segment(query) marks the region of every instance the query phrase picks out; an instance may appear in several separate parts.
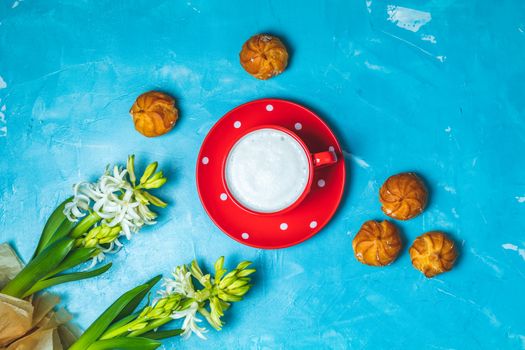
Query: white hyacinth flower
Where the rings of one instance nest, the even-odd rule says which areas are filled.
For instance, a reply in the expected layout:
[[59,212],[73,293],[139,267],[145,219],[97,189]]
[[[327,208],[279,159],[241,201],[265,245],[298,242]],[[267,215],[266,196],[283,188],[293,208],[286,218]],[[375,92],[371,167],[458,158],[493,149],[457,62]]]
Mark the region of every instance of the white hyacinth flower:
[[155,223],[156,214],[153,212],[135,196],[134,187],[126,178],[127,170],[115,166],[112,173],[107,169],[97,182],[92,183],[86,182],[82,182],[74,186],[74,195],[72,201],[66,204],[64,213],[70,221],[76,221],[80,218],[85,216],[90,206],[93,211],[103,219],[102,223],[112,227],[119,225],[122,227],[121,235],[125,235],[127,239],[131,239],[132,234],[138,232],[143,225],[151,225]]
[[[127,168],[115,166],[111,169],[107,167],[103,175],[95,182],[80,182],[73,187],[73,198],[66,203],[63,212],[69,221],[76,222],[83,218],[78,226],[85,230],[89,228],[80,226],[85,222],[95,226],[104,225],[110,228],[118,228],[118,236],[112,241],[106,241],[102,245],[98,244],[99,254],[92,259],[92,267],[105,259],[106,255],[117,252],[123,246],[118,237],[125,237],[129,240],[145,225],[151,225],[156,223],[157,214],[149,209],[149,205],[165,208],[168,204],[151,194],[149,190],[159,188],[164,185],[167,180],[161,171],[155,172],[157,168],[157,161],[147,166],[137,185],[134,166],[134,156],[130,155],[127,160]],[[86,235],[88,232],[78,232],[75,234]]]
[[193,302],[187,309],[179,311],[174,311],[170,317],[174,319],[179,319],[184,318],[183,325],[182,324],[183,333],[180,335],[185,339],[190,337],[192,333],[195,333],[198,337],[202,339],[206,339],[207,338],[203,335],[208,331],[205,327],[201,327],[197,324],[203,320],[197,318],[196,314],[199,306],[197,302]]
[[195,289],[192,280],[191,274],[184,265],[180,266],[177,266],[172,273],[173,279],[169,278],[165,278],[163,283],[164,289],[158,293],[164,297],[171,294],[176,293],[180,294],[188,298],[193,298],[195,294]]

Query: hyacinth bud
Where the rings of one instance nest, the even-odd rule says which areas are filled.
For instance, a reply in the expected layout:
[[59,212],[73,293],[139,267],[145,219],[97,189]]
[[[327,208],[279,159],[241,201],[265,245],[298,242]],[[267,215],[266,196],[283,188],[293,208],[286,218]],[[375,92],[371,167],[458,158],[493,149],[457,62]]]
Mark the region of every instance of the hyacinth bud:
[[147,203],[150,203],[158,207],[162,207],[163,208],[167,206],[167,203],[163,201],[159,198],[147,192],[144,192],[140,191],[144,198],[146,199]]
[[132,184],[135,185],[136,179],[136,177],[134,168],[134,164],[135,156],[133,155],[129,155],[127,161],[127,170],[129,178]]
[[224,301],[229,302],[237,302],[242,300],[242,297],[230,294],[220,290],[218,293],[218,297]]
[[164,172],[160,171],[156,173],[150,178],[149,178],[147,182],[151,182],[157,180],[161,178],[164,178],[163,173]]
[[140,183],[143,184],[149,179],[152,174],[156,171],[158,164],[157,162],[152,162],[154,163],[149,164],[145,170],[140,180]]
[[240,263],[239,263],[237,267],[236,266],[236,270],[243,270],[247,267],[253,263],[249,261],[244,261]]
[[228,294],[233,295],[238,297],[242,297],[243,296],[248,292],[251,287],[251,285],[247,285],[234,289],[228,289],[227,292]]
[[249,283],[250,279],[248,278],[242,278],[238,279],[228,286],[227,289],[228,291],[231,290],[244,286]]
[[86,248],[93,248],[101,244],[108,244],[112,242],[117,239],[120,234],[121,230],[122,230],[120,226],[110,227],[106,225],[101,225],[93,228],[84,236],[77,239],[76,246],[78,247],[82,246]]
[[132,325],[128,328],[128,331],[135,331],[140,330],[146,327],[148,323],[146,322],[143,322],[139,323]]
[[147,321],[152,320],[168,317],[180,306],[182,296],[179,294],[172,294],[160,299],[152,306],[146,306],[140,314],[138,318],[139,320],[142,319]]
[[196,260],[193,260],[190,266],[190,271],[193,276],[194,277],[198,280],[200,281],[204,274],[203,273],[201,269]]
[[243,270],[237,273],[237,276],[240,277],[246,277],[256,272],[256,270],[254,269],[245,269],[247,270]]
[[164,185],[167,181],[167,178],[162,178],[155,180],[150,182],[150,181],[145,182],[142,186],[146,189],[154,189],[159,188]]
[[215,262],[214,267],[216,271],[223,269],[224,260],[225,260],[224,256],[222,256]]

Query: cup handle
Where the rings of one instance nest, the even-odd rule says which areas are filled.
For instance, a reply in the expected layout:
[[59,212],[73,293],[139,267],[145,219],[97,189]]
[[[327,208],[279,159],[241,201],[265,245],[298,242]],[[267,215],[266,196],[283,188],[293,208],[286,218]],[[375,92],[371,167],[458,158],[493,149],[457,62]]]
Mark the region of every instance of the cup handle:
[[337,158],[337,154],[333,151],[327,151],[323,152],[315,153],[312,155],[313,159],[313,164],[315,168],[331,165],[336,163],[338,159]]

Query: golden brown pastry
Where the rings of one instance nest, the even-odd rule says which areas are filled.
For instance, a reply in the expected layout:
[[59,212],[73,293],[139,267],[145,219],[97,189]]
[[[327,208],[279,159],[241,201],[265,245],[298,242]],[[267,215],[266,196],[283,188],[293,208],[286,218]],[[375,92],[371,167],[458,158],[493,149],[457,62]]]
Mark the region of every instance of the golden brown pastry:
[[429,278],[433,277],[439,274],[451,270],[457,257],[457,253],[454,244],[455,243],[442,232],[436,231],[423,234],[416,239],[410,248],[409,251],[413,266],[417,269],[424,273],[425,276]]
[[382,205],[382,211],[387,215],[392,218],[400,220],[408,220],[420,214],[426,206],[428,196],[426,187],[422,180],[415,174],[410,173],[402,173],[392,176],[385,181],[380,190],[380,201]]
[[384,266],[393,262],[400,252],[402,243],[398,230],[394,224],[386,220],[381,222],[371,220],[364,223],[352,242],[355,257],[361,263],[374,266]]
[[253,36],[245,42],[240,53],[240,62],[243,68],[250,74],[256,78],[263,80],[266,80],[283,72],[287,65],[288,61],[288,53],[286,48],[279,38],[266,34],[259,34],[254,36]]
[[175,124],[178,118],[178,111],[175,105],[175,100],[170,96],[164,93],[155,91],[150,91],[141,95],[137,98],[130,111],[136,130],[148,137],[156,137],[164,134],[171,130]]

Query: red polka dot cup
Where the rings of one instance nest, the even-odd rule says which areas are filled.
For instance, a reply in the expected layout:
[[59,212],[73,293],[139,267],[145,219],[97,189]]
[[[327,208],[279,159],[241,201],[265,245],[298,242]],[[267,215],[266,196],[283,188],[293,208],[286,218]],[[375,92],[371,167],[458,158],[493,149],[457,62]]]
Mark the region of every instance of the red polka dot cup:
[[305,143],[298,135],[286,128],[274,125],[263,125],[248,130],[233,141],[224,160],[222,168],[223,183],[228,195],[237,206],[253,214],[264,215],[281,214],[298,206],[304,199],[310,191],[316,169],[337,163],[336,153],[332,151],[327,151],[316,153],[311,152]]

